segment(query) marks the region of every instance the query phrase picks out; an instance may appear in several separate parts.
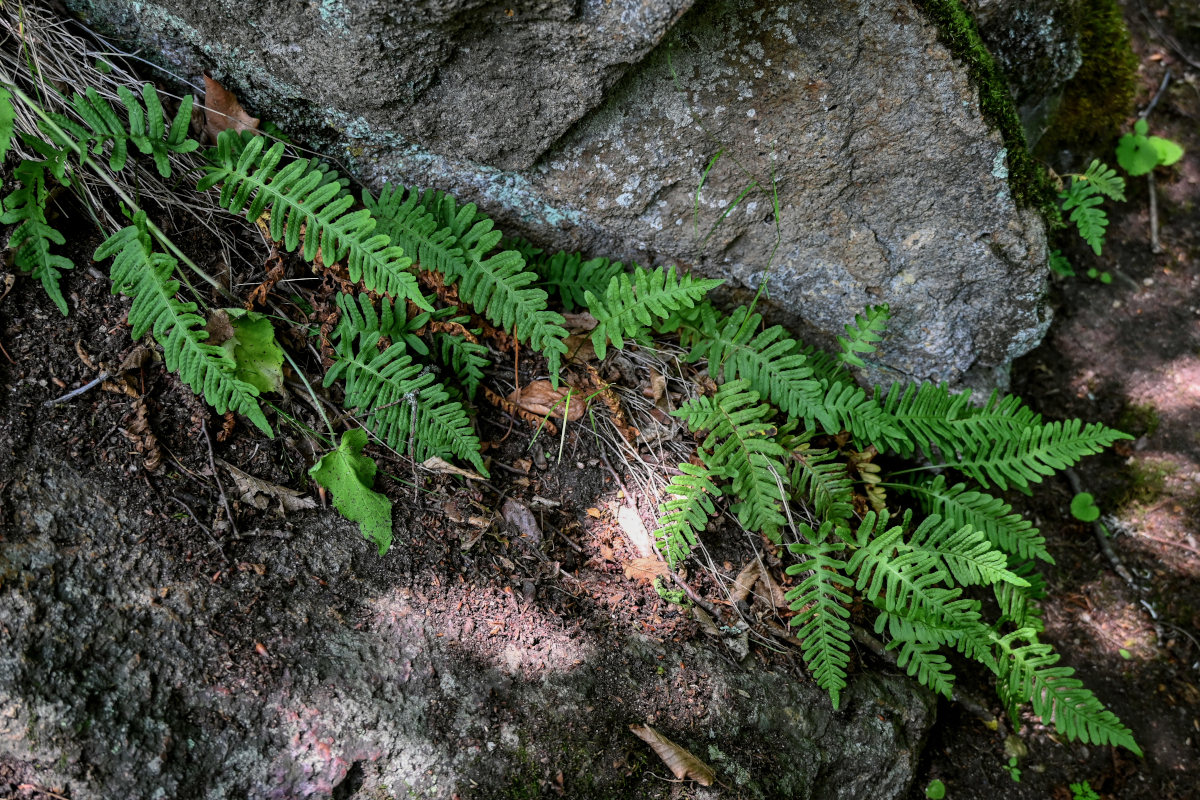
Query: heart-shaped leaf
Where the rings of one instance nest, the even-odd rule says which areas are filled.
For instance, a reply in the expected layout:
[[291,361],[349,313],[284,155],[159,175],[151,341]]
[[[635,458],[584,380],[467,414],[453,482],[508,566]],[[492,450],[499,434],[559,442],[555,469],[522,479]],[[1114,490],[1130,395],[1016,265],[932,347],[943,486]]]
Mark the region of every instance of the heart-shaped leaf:
[[1091,522],[1099,518],[1100,514],[1100,508],[1095,504],[1093,496],[1089,493],[1084,492],[1076,495],[1071,502],[1070,509],[1072,515],[1077,519],[1084,522]]
[[1151,136],[1148,140],[1150,144],[1155,150],[1157,157],[1157,164],[1161,166],[1169,166],[1175,164],[1183,156],[1184,150],[1180,145],[1171,140],[1156,136]]

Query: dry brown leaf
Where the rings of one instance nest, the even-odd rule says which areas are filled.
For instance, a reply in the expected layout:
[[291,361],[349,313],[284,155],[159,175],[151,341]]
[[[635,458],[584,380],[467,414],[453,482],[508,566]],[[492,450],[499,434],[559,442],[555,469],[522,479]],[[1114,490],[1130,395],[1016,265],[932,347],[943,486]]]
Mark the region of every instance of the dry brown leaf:
[[625,565],[624,574],[627,579],[644,579],[648,581],[667,575],[669,570],[666,563],[654,557],[644,557],[634,559]]
[[241,493],[240,500],[263,511],[270,505],[271,499],[279,500],[280,514],[318,507],[316,501],[310,497],[304,497],[302,492],[287,488],[255,477],[220,459],[216,459],[233,478],[237,491]]
[[758,577],[760,585],[764,587],[766,596],[774,609],[783,609],[788,608],[789,604],[786,598],[786,592],[772,576],[769,569],[760,569]]
[[501,511],[504,519],[515,527],[521,535],[535,545],[541,542],[542,533],[536,518],[530,510],[523,504],[509,497],[503,505]]
[[420,466],[424,469],[431,472],[458,475],[473,480],[485,480],[478,473],[457,466],[437,456],[433,456],[422,462]]
[[243,131],[253,131],[258,129],[260,119],[252,117],[242,108],[235,95],[209,76],[203,75],[206,89],[204,102],[205,112],[205,131],[215,145],[219,133],[226,130]]
[[591,332],[599,324],[597,319],[588,312],[580,312],[576,313],[569,313],[563,314],[564,320],[564,325],[570,334],[581,334]]
[[759,580],[761,573],[758,560],[752,560],[739,572],[734,581],[734,586],[730,596],[730,602],[736,604],[744,602],[749,598],[755,584]]
[[643,395],[652,401],[657,407],[665,396],[667,385],[667,380],[661,373],[651,368],[649,371],[649,384],[643,391]]
[[720,629],[716,624],[712,617],[703,609],[698,605],[692,607],[693,615],[702,630],[705,634],[718,639],[722,638],[722,634]]
[[16,277],[15,274],[9,273],[5,273],[1,282],[3,286],[3,292],[0,292],[0,302],[7,296],[14,286]]
[[144,456],[144,466],[147,471],[153,472],[161,466],[164,457],[149,422],[147,410],[144,400],[140,397],[135,399],[133,406],[133,417],[126,427],[121,429],[122,433],[134,447],[136,451]]
[[535,381],[512,392],[508,397],[508,401],[528,412],[543,417],[551,417],[561,419],[566,414],[567,421],[575,421],[583,416],[585,403],[582,397],[570,387],[565,385],[558,389],[554,388],[549,381]]
[[596,355],[594,347],[590,336],[586,334],[574,334],[567,337],[564,341],[567,347],[566,359],[571,362],[575,362],[580,363],[595,360]]
[[678,779],[693,779],[702,786],[711,786],[715,779],[715,774],[712,769],[688,751],[660,734],[648,725],[629,725],[630,731],[649,745]]

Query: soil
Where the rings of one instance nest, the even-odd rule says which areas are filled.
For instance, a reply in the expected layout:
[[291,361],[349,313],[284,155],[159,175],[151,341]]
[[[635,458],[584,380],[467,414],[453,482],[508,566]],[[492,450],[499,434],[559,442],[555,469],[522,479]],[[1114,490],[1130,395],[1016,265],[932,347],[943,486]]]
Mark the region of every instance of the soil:
[[[1174,78],[1150,117],[1152,131],[1181,142],[1189,154],[1157,180],[1163,254],[1150,252],[1147,183],[1131,179],[1127,203],[1109,207],[1112,223],[1102,258],[1075,244],[1066,251],[1080,273],[1092,265],[1116,276],[1110,285],[1082,277],[1054,281],[1055,322],[1043,344],[1013,368],[1014,391],[1050,419],[1078,417],[1121,428],[1138,437],[1076,467],[1081,485],[1097,497],[1116,557],[1131,571],[1138,588],[1128,586],[1098,546],[1093,526],[1075,521],[1067,510],[1074,491],[1065,476],[1049,480],[1031,497],[1007,497],[1041,527],[1057,565],[1043,569],[1048,585],[1045,635],[1089,687],[1133,730],[1146,755],[1066,742],[1028,716],[992,732],[963,708],[943,701],[909,797],[921,798],[934,778],[946,783],[949,798],[1071,798],[1070,784],[1085,781],[1104,798],[1192,798],[1200,785],[1200,351],[1200,55],[1178,50],[1156,32],[1170,23],[1130,2],[1127,16],[1143,66],[1141,107],[1148,103],[1169,68]],[[288,523],[237,498],[227,472],[211,469],[218,458],[264,480],[304,490],[315,450],[311,440],[284,425],[272,440],[238,424],[226,440],[217,440],[223,423],[158,363],[146,362],[110,383],[49,409],[42,405],[121,363],[136,349],[124,320],[129,301],[111,296],[106,277],[86,267],[98,242],[80,210],[67,204],[61,210],[75,230],[70,254],[80,267],[63,281],[73,314],[64,319],[33,282],[21,279],[0,304],[0,531],[15,523],[3,503],[5,488],[34,449],[52,453],[109,488],[113,506],[146,519],[145,546],[155,548],[180,578],[253,583],[257,553],[276,535],[285,536]],[[600,651],[617,646],[630,626],[661,640],[704,637],[692,615],[658,597],[647,581],[628,581],[623,566],[641,555],[620,525],[620,510],[632,505],[644,521],[654,514],[619,463],[613,467],[583,424],[531,448],[532,427],[485,404],[479,422],[494,468],[489,484],[466,484],[448,476],[425,478],[419,494],[404,483],[412,474],[405,460],[376,451],[403,530],[416,533],[397,549],[402,562],[387,576],[371,569],[336,588],[318,584],[333,612],[352,619],[373,587],[400,574],[441,598],[424,609],[449,631],[477,628],[486,655],[503,661],[507,642],[521,642],[524,660],[512,667],[532,673],[572,652],[570,641],[585,630]],[[249,613],[230,613],[214,632],[249,684],[285,669],[278,642],[264,642]],[[713,552],[715,572],[692,576],[701,595],[735,576],[751,551],[730,536]],[[694,689],[657,692],[651,715],[681,729],[699,721]],[[548,542],[535,552],[498,510],[510,496],[532,509]],[[27,764],[0,760],[0,797],[45,797]],[[295,395],[282,409],[316,430],[323,424]],[[792,656],[759,646],[752,651],[761,663],[793,668]],[[979,698],[995,698],[982,675],[966,673],[961,680]],[[646,756],[630,749],[630,758],[613,768],[632,773],[646,769]],[[315,291],[317,284],[290,261],[298,291]],[[233,528],[220,498],[223,489],[232,511]],[[536,377],[525,362],[522,382]],[[539,791],[554,796],[553,780]],[[541,614],[524,613],[535,602]]]

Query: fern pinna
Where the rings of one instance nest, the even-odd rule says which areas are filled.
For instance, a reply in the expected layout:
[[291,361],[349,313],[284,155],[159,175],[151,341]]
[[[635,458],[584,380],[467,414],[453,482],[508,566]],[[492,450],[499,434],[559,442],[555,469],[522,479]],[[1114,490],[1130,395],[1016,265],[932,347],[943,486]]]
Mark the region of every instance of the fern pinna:
[[133,224],[119,231],[103,243],[95,253],[95,260],[114,259],[110,274],[113,293],[127,294],[133,301],[128,317],[135,341],[149,331],[162,346],[167,369],[179,373],[181,379],[220,413],[232,410],[245,416],[267,435],[274,435],[257,400],[259,389],[235,376],[237,365],[224,349],[206,343],[205,320],[196,313],[197,304],[177,299],[181,284],[172,277],[178,264],[173,257],[153,251],[145,212],[135,214]]
[[[875,632],[885,634],[899,666],[940,694],[951,696],[955,679],[944,651],[950,647],[995,672],[1006,703],[1032,700],[1036,711],[1072,738],[1137,748],[1130,732],[1066,672],[1056,672],[1047,646],[1037,642],[1040,579],[1030,560],[1052,561],[1039,532],[1004,502],[964,483],[948,485],[945,476],[887,483],[857,460],[842,455],[836,442],[849,440],[858,452],[870,448],[955,469],[982,487],[1024,488],[1127,435],[1095,424],[1045,422],[1017,399],[994,396],[980,408],[971,404],[968,394],[952,395],[945,385],[898,385],[868,393],[857,386],[845,368],[858,365],[880,340],[887,307],[873,308],[847,328],[839,356],[823,359],[743,309],[727,317],[703,304],[667,323],[693,344],[690,358],[722,383],[714,396],[692,400],[675,413],[705,436],[697,451],[701,465],[685,464],[666,489],[669,499],[661,505],[657,540],[672,567],[686,558],[714,513],[726,482],[737,521],[779,543],[790,528],[789,549],[798,560],[786,570],[799,581],[787,594],[802,652],[816,680],[837,704],[847,681],[850,658],[850,607],[856,594],[875,610]],[[913,498],[927,514],[917,525],[908,513],[894,523],[884,509],[859,517],[857,497],[886,488]],[[975,587],[991,588],[1002,611],[998,623],[985,623]],[[819,524],[789,524],[791,503],[802,504]],[[1005,638],[1005,625],[1023,630],[1024,646]],[[797,421],[808,428],[798,435],[790,431]]]
[[336,360],[326,374],[324,385],[329,386],[339,379],[345,379],[345,407],[360,409],[364,416],[364,424],[391,448],[422,461],[432,456],[464,459],[486,476],[487,472],[480,455],[480,444],[462,403],[451,401],[449,393],[428,368],[414,362],[405,345],[396,341],[381,350],[378,345],[383,338],[394,338],[401,315],[393,312],[389,300],[382,299],[383,313],[376,314],[370,298],[339,295],[337,302],[343,314],[334,333]]
[[75,266],[66,256],[50,252],[50,247],[63,245],[66,238],[49,224],[45,213],[49,194],[47,175],[66,186],[74,181],[75,164],[97,165],[91,158],[109,152],[107,167],[115,173],[126,167],[130,145],[152,157],[161,176],[171,175],[170,155],[192,152],[199,144],[187,137],[192,104],[190,95],[183,101],[169,129],[156,91],[149,83],[143,86],[141,102],[128,88],[120,87],[119,98],[125,109],[127,124],[122,122],[107,101],[91,88],[67,98],[50,89],[75,116],[40,111],[36,134],[15,131],[14,96],[25,99],[20,90],[0,90],[0,155],[8,151],[14,136],[41,160],[23,159],[13,172],[19,186],[5,198],[0,223],[18,225],[10,241],[16,267],[39,281],[64,316],[69,311],[58,282],[62,272]]
[[1100,207],[1105,197],[1117,201],[1124,201],[1125,180],[1118,176],[1114,170],[1097,160],[1093,160],[1084,173],[1069,176],[1070,182],[1059,195],[1062,202],[1062,211],[1071,211],[1069,219],[1075,224],[1080,235],[1092,248],[1096,256],[1101,254],[1108,221],[1106,212]]

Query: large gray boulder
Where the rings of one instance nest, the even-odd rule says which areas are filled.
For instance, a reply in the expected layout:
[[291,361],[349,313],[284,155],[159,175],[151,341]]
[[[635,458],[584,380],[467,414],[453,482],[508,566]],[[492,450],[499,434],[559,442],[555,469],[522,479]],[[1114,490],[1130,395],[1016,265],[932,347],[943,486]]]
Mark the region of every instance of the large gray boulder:
[[894,315],[876,376],[993,384],[1011,360],[1037,344],[1048,322],[1042,299],[1047,254],[1043,221],[1014,201],[1006,146],[984,119],[966,68],[939,41],[939,31],[910,0],[807,1],[743,0],[614,0],[610,2],[516,2],[503,7],[465,0],[409,4],[350,0],[316,3],[247,3],[230,0],[71,0],[99,25],[148,46],[148,53],[190,76],[205,68],[238,92],[256,113],[292,132],[320,140],[375,186],[385,180],[443,189],[478,204],[509,230],[549,246],[653,263],[677,262],[727,279],[743,298],[765,281],[771,308],[824,344],[866,305],[887,302]]
[[[280,538],[262,530],[243,543],[225,542],[232,559],[216,576],[173,553],[160,522],[148,538],[146,516],[125,487],[85,477],[35,444],[15,474],[6,475],[0,541],[0,795],[10,777],[83,800],[327,798],[663,798],[675,795],[664,766],[626,728],[648,721],[710,763],[731,791],[695,789],[693,798],[896,798],[905,792],[934,712],[931,696],[900,676],[856,676],[835,713],[821,690],[789,670],[740,665],[719,646],[658,639],[609,620],[604,606],[587,600],[588,574],[569,584],[549,576],[512,590],[487,567],[465,581],[450,568],[457,543],[428,540],[428,531],[401,525],[393,552],[381,559],[350,524],[313,511]],[[580,589],[593,612],[562,619],[537,599],[544,594]],[[416,537],[439,553],[427,562]],[[500,636],[490,620],[509,619]]]

